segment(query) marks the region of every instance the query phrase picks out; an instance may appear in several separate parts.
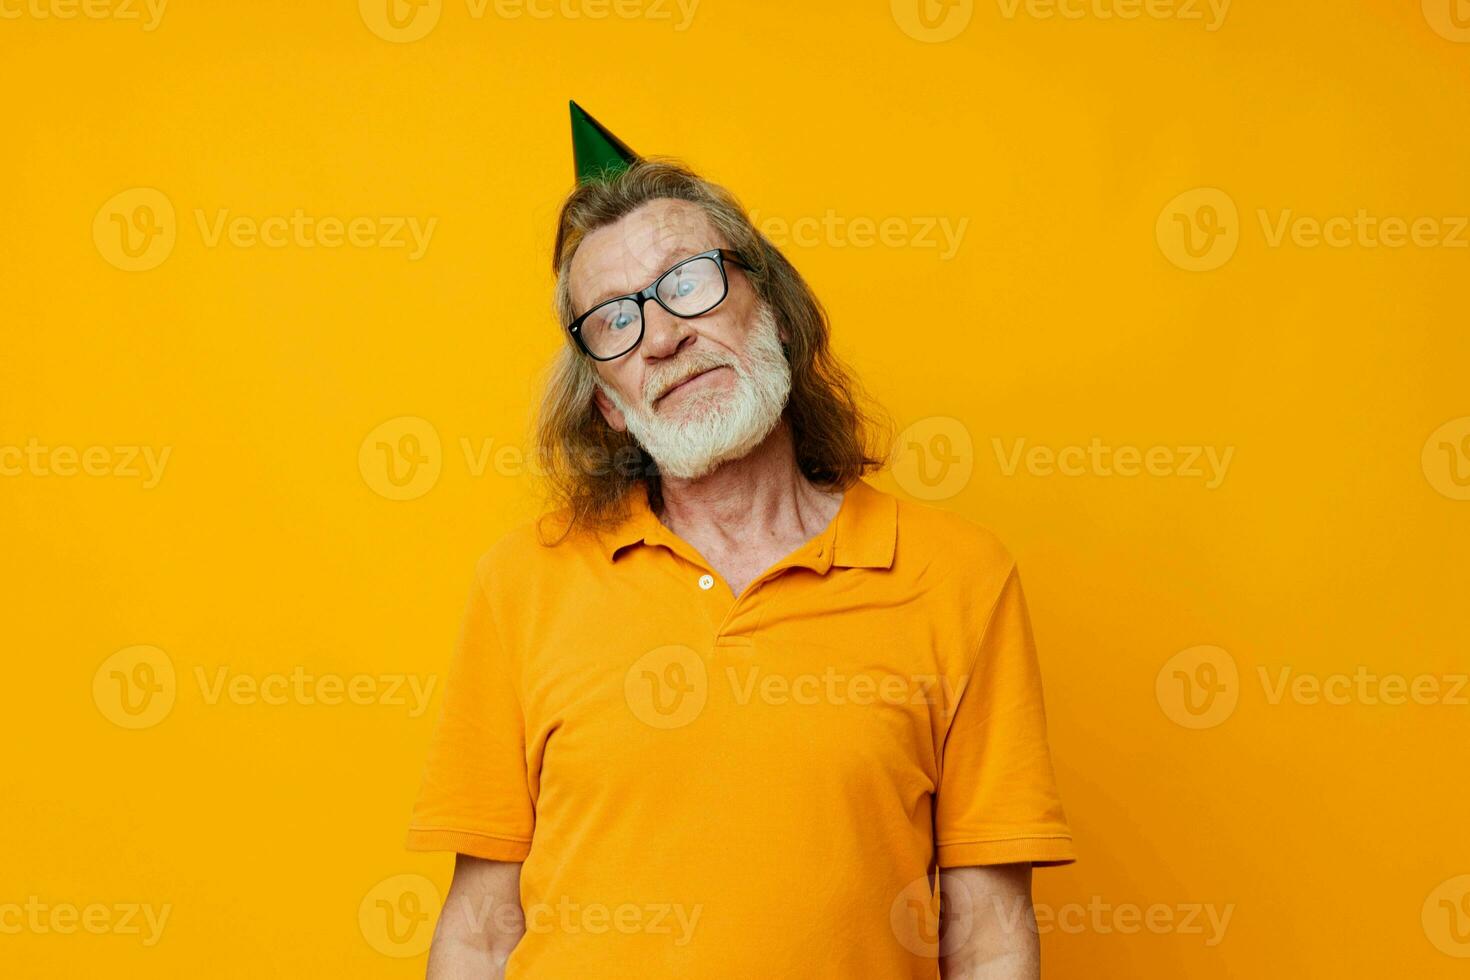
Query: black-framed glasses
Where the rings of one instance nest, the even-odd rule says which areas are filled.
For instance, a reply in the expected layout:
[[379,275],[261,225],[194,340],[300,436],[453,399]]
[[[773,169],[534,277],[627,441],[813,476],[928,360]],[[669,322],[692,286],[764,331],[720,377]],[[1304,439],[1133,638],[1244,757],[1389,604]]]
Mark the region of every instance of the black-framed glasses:
[[698,317],[717,307],[728,296],[728,275],[724,263],[729,262],[746,269],[750,268],[741,255],[733,250],[716,248],[682,260],[661,274],[652,284],[640,291],[606,300],[579,316],[567,328],[588,357],[601,361],[613,360],[630,352],[640,344],[644,334],[643,306],[651,299],[672,315],[682,318]]

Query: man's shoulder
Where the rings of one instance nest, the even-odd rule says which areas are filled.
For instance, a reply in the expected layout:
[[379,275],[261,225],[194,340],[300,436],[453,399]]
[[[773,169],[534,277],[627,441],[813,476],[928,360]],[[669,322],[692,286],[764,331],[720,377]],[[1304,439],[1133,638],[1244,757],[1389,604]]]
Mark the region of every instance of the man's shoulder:
[[1000,595],[1015,567],[1013,554],[996,531],[989,525],[968,515],[934,504],[898,497],[897,502],[897,544],[894,568],[925,582],[939,594],[951,592],[965,597],[968,603]]
[[898,512],[898,541],[900,552],[906,548],[929,554],[936,558],[943,557],[955,560],[967,565],[1008,569],[1013,563],[1012,555],[1000,536],[989,525],[960,512],[929,503],[896,497]]
[[907,598],[920,601],[934,621],[958,624],[960,636],[976,637],[984,630],[991,613],[1012,582],[1017,570],[1013,554],[996,531],[984,521],[939,503],[919,501],[905,495],[889,494],[896,502],[896,547],[891,571],[893,587]]
[[483,584],[512,585],[574,561],[599,545],[594,534],[584,531],[562,534],[566,524],[565,515],[559,512],[524,520],[512,526],[482,552],[476,563],[476,570]]

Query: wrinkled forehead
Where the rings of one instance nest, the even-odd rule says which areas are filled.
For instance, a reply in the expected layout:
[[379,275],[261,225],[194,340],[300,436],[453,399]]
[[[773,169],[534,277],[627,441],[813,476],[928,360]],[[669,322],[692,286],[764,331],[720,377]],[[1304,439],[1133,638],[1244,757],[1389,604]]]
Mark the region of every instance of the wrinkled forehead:
[[579,313],[606,299],[642,289],[667,268],[682,258],[728,244],[718,232],[702,208],[692,202],[674,199],[657,199],[643,205],[613,223],[594,230],[586,236],[574,255],[569,272],[572,305]]

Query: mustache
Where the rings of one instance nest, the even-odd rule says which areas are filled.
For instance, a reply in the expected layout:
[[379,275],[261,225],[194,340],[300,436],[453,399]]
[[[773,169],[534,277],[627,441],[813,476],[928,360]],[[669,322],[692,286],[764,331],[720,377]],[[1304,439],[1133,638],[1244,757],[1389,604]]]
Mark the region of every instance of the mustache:
[[728,357],[712,352],[703,352],[696,354],[691,354],[678,364],[670,366],[649,377],[646,387],[645,403],[649,408],[673,388],[695,376],[708,370],[719,367],[730,367],[739,372],[740,368],[736,361]]

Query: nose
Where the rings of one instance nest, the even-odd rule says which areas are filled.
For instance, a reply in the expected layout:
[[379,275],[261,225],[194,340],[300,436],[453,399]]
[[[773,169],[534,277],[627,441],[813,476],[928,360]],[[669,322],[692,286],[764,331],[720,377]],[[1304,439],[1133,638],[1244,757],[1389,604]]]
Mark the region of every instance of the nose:
[[646,360],[661,360],[675,355],[694,341],[694,332],[688,320],[670,314],[655,302],[650,302],[644,305],[644,335],[641,347]]

